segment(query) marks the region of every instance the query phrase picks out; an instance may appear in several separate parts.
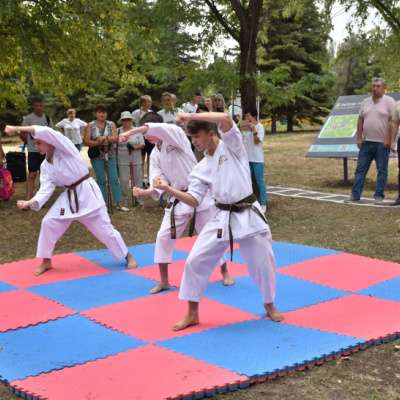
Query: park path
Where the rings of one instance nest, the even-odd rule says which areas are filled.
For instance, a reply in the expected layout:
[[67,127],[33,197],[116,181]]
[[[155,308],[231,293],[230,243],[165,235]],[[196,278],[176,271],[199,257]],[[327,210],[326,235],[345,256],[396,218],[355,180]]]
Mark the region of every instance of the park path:
[[377,208],[388,207],[395,199],[385,199],[382,205],[374,205],[374,197],[365,197],[363,196],[359,202],[351,203],[344,203],[345,199],[349,198],[350,194],[343,194],[331,192],[325,192],[302,189],[290,187],[281,186],[277,186],[267,185],[267,191],[268,195],[272,195],[304,199],[314,200],[335,203],[343,204],[347,204],[351,206],[358,206],[379,207]]

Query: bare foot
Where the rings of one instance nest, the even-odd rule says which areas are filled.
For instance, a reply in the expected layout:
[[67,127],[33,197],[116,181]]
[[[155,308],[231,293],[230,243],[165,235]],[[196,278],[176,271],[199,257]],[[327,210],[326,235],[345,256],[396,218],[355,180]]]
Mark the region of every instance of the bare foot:
[[52,261],[47,261],[43,260],[42,264],[36,269],[34,271],[34,275],[37,276],[43,274],[45,271],[53,268],[51,262]]
[[154,288],[149,291],[150,294],[155,294],[162,291],[171,289],[169,283],[163,283],[159,282]]
[[226,286],[232,286],[234,284],[234,280],[232,278],[229,274],[230,273],[226,272],[222,274],[223,278],[223,284]]
[[173,324],[172,330],[177,331],[182,330],[192,325],[196,325],[199,324],[199,319],[198,314],[192,315],[188,313],[183,319],[174,325]]
[[131,254],[130,255],[129,251],[126,257],[127,263],[128,261],[127,268],[129,269],[136,268],[138,264],[137,263],[133,258]]
[[279,322],[283,321],[284,318],[282,314],[277,310],[273,304],[274,303],[264,303],[264,307],[272,321]]

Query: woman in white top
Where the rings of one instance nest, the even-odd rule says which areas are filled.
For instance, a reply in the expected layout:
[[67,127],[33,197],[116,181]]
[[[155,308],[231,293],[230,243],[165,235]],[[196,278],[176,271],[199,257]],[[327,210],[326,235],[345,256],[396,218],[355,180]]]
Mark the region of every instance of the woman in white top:
[[81,129],[87,126],[87,123],[75,117],[76,117],[76,109],[69,109],[67,112],[67,118],[64,119],[56,124],[56,128],[70,140],[80,152],[82,149],[82,138],[80,133]]
[[164,124],[165,123],[171,123],[176,124],[175,119],[178,113],[183,111],[179,108],[175,108],[172,102],[172,95],[168,92],[164,92],[162,95],[161,100],[163,104],[164,108],[157,113],[163,117]]
[[250,174],[254,173],[255,178],[260,192],[260,200],[261,207],[264,213],[266,212],[267,192],[264,177],[264,165],[265,167],[264,155],[262,145],[265,134],[264,126],[257,121],[257,111],[255,107],[252,107],[245,111],[245,118],[249,123],[248,127],[243,133],[243,143],[246,150],[249,161],[250,170]]
[[[135,187],[140,187],[142,184],[143,175],[142,170],[142,156],[141,151],[145,146],[144,138],[142,134],[138,134],[130,137],[127,143],[117,142],[117,158],[122,199],[123,206],[127,207],[129,204],[128,194],[130,190],[129,184],[131,164],[134,180]],[[133,119],[129,111],[123,111],[118,123],[123,125],[117,131],[119,135],[132,129],[132,121]],[[142,205],[143,204],[139,196],[136,199],[137,204]]]

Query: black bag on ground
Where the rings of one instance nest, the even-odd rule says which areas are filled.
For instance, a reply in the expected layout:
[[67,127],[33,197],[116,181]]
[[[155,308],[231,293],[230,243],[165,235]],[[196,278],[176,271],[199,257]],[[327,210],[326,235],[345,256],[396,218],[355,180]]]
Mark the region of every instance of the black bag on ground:
[[7,168],[10,172],[12,176],[13,182],[24,182],[27,180],[26,163],[26,154],[23,152],[8,152],[6,155]]
[[88,152],[88,156],[90,159],[94,159],[100,156],[100,150],[98,146],[94,146],[96,147],[89,147]]

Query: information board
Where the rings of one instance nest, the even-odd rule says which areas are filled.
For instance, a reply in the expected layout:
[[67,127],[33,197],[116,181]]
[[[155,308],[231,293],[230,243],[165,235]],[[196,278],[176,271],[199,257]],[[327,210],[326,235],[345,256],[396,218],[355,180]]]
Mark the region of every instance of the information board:
[[[318,157],[339,158],[358,157],[359,150],[357,146],[357,125],[359,110],[364,99],[373,96],[368,95],[340,96],[337,100],[329,115],[316,138],[307,153],[305,157]],[[396,101],[400,101],[400,91],[393,93],[385,93]]]

